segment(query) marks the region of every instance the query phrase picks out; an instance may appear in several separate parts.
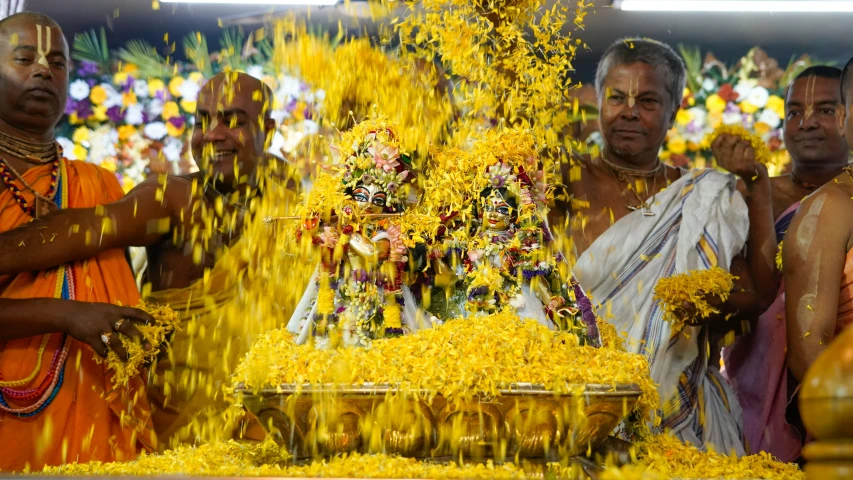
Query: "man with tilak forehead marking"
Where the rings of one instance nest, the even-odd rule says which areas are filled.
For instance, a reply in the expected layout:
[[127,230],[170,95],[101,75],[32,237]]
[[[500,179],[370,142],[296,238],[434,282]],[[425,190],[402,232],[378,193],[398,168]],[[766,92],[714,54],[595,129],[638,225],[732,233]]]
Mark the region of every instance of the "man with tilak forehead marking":
[[787,366],[785,307],[785,286],[781,279],[782,271],[776,267],[777,247],[781,242],[802,200],[821,186],[836,177],[848,163],[849,146],[838,126],[838,116],[842,111],[840,82],[843,71],[835,67],[815,66],[806,69],[793,80],[787,88],[783,129],[784,142],[793,162],[792,173],[770,178],[765,166],[760,164],[749,141],[733,135],[720,135],[711,146],[718,165],[741,177],[740,189],[750,211],[750,236],[760,248],[749,252],[748,259],[753,277],[765,304],[770,306],[746,328],[733,324],[733,328],[747,331],[724,350],[726,377],[730,379],[744,410],[744,428],[749,450],[754,453],[764,451],[787,463],[800,458],[805,436],[796,401],[791,400],[798,382],[791,375]]
[[[75,258],[5,272],[0,278],[0,439],[5,447],[0,457],[0,471],[39,470],[45,465],[56,465],[69,461],[109,461],[134,459],[141,450],[150,450],[156,441],[141,377],[132,378],[127,386],[114,384],[105,364],[96,362],[95,353],[104,357],[110,347],[122,358],[128,357],[116,332],[140,339],[134,321],[146,323],[154,319],[144,312],[111,304],[137,305],[139,298],[131,271],[121,250],[109,247]],[[32,220],[77,208],[90,208],[120,199],[123,193],[114,175],[92,164],[63,159],[52,132],[64,111],[68,86],[68,47],[58,23],[44,15],[26,11],[0,20],[0,223],[0,231],[31,232],[25,240],[3,252],[2,259],[29,258],[28,248],[37,245],[45,251],[62,247],[67,237],[32,229]]]
[[[149,261],[147,276],[151,291],[145,301],[168,305],[182,316],[180,330],[172,337],[169,355],[158,362],[148,392],[160,448],[168,447],[171,440],[193,439],[202,434],[197,428],[218,429],[196,420],[198,415],[216,416],[226,409],[221,388],[230,386],[229,375],[261,326],[238,323],[244,319],[224,319],[220,309],[233,298],[246,266],[237,243],[259,197],[275,191],[277,200],[297,202],[292,183],[285,173],[286,165],[264,154],[276,126],[271,114],[272,91],[262,82],[244,73],[226,72],[213,77],[200,91],[191,143],[193,155],[200,165],[200,172],[183,176],[158,176],[142,182],[121,200],[98,209],[75,209],[55,213],[0,238],[0,274],[51,266],[75,259],[86,258],[106,249],[133,246],[146,246]],[[105,218],[113,227],[97,242],[86,241],[85,231],[100,233]],[[55,235],[64,240],[51,249],[35,241],[42,235]],[[28,243],[27,255],[17,254],[19,243]],[[68,225],[77,225],[75,234]]]
[[[658,155],[682,102],[686,74],[682,59],[667,45],[648,39],[624,39],[613,44],[603,55],[596,74],[600,129],[605,145],[600,155],[576,158],[573,166],[566,165],[562,173],[568,199],[551,210],[551,224],[555,231],[563,224],[577,260],[574,268],[577,278],[596,306],[598,315],[627,335],[626,347],[630,352],[644,354],[649,360],[652,378],[658,384],[663,406],[661,427],[699,448],[712,447],[718,451],[744,454],[739,403],[714,362],[713,332],[725,324],[753,317],[760,309],[742,253],[747,241],[748,213],[734,178],[712,170],[686,171],[663,164]],[[664,317],[652,291],[661,278],[719,266],[739,277],[728,300],[721,304],[716,296],[709,298],[720,312],[702,320],[695,319],[694,306],[687,303],[675,313],[688,323],[680,334]]]
[[[853,322],[853,217],[850,213],[853,206],[853,171],[848,165],[844,171],[821,187],[803,201],[786,234],[782,248],[784,281],[786,287],[785,310],[786,315],[788,367],[795,382],[800,382],[812,364],[838,335]],[[846,64],[841,78],[840,95],[843,107],[838,109],[837,120],[838,129],[843,132],[849,144],[853,144],[853,58]]]

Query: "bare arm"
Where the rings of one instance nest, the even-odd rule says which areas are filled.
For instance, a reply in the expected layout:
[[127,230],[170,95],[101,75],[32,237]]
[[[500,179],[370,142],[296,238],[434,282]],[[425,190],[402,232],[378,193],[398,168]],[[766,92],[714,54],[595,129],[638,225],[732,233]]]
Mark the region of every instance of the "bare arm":
[[840,185],[830,182],[806,200],[801,206],[786,234],[783,250],[784,279],[786,292],[787,349],[789,367],[796,378],[801,380],[810,366],[833,338],[836,325],[840,286],[848,244],[853,230],[849,212],[853,203]]
[[140,184],[119,201],[109,204],[92,208],[62,210],[0,235],[0,275],[47,269],[64,263],[86,259],[106,250],[131,246],[146,246],[154,243],[170,231],[175,222],[174,204],[182,192],[170,192],[168,183],[164,191],[165,180],[153,178]]
[[[722,333],[726,333],[733,330],[737,332],[742,330],[742,326],[745,321],[753,325],[763,309],[759,296],[755,291],[747,261],[742,256],[738,256],[733,259],[729,269],[732,275],[737,277],[734,281],[734,287],[728,299],[724,302],[719,302],[719,297],[715,296],[708,298],[709,303],[720,311],[708,317],[692,323],[709,325],[712,330]],[[695,314],[689,316],[695,318]]]
[[[82,342],[89,344],[99,355],[104,356],[108,353],[106,347],[101,339],[102,334],[116,332],[115,325],[122,319],[129,320],[122,323],[120,332],[138,341],[142,341],[142,337],[134,323],[148,323],[154,321],[150,315],[138,309],[108,304],[83,302],[50,298],[20,299],[0,298],[0,342],[53,333],[65,333]],[[113,335],[110,346],[122,358],[126,358],[127,354],[117,336]],[[146,349],[150,349],[151,345],[146,345]]]
[[748,142],[732,135],[721,135],[712,143],[712,150],[719,165],[739,177],[738,189],[742,194],[748,207],[749,221],[749,234],[747,242],[747,260],[755,291],[761,299],[761,306],[765,309],[774,301],[777,290],[780,274],[775,265],[775,257],[777,252],[770,179],[766,167],[756,161],[755,152]]

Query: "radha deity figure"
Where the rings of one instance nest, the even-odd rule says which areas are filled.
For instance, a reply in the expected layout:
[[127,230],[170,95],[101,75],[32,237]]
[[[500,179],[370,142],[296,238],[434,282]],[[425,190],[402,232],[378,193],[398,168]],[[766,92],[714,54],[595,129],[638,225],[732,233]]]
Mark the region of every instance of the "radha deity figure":
[[[398,335],[419,329],[414,298],[402,281],[408,259],[400,228],[394,221],[405,208],[408,192],[408,184],[414,175],[409,156],[400,151],[400,144],[392,128],[381,122],[362,122],[344,134],[340,146],[332,149],[340,155],[340,164],[329,169],[337,168],[337,174],[320,173],[307,203],[319,199],[320,207],[308,205],[312,215],[304,223],[299,233],[320,249],[321,261],[311,283],[296,308],[288,325],[289,330],[298,335],[297,342],[302,344],[314,336],[320,348],[341,344],[351,346],[368,346],[373,339]],[[319,217],[328,217],[330,221],[321,224]]]
[[[542,171],[536,171],[535,150],[501,156],[501,152],[496,152],[494,162],[486,169],[484,177],[474,180],[486,185],[473,200],[473,215],[477,222],[476,229],[464,245],[452,236],[432,259],[434,285],[445,290],[444,299],[438,298],[438,308],[430,310],[434,315],[438,309],[444,319],[503,310],[510,308],[521,318],[533,319],[548,327],[574,331],[583,344],[601,345],[595,317],[590,302],[571,274],[563,256],[551,247],[552,238],[546,221],[547,189]],[[511,132],[492,139],[493,145],[528,144],[523,133]],[[514,136],[521,138],[518,142],[502,141]],[[468,155],[483,155],[476,150]]]

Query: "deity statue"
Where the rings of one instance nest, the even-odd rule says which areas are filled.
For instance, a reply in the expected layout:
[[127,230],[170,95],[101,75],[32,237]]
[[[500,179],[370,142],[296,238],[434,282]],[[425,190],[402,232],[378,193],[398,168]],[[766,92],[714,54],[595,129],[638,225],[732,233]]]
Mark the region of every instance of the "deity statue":
[[[574,331],[582,343],[600,345],[600,340],[590,302],[572,276],[564,257],[553,248],[550,230],[547,224],[547,187],[544,181],[544,172],[536,170],[537,159],[531,152],[512,156],[512,160],[502,161],[500,152],[496,152],[481,178],[468,180],[474,184],[485,185],[471,198],[473,225],[468,227],[470,233],[464,241],[459,240],[465,235],[447,235],[440,247],[432,249],[430,256],[432,288],[439,295],[431,295],[429,311],[438,321],[510,309],[521,318],[533,319],[551,328]],[[468,155],[479,155],[476,150]]]
[[368,346],[373,339],[400,335],[407,331],[417,330],[417,306],[403,279],[408,256],[399,225],[393,222],[407,206],[408,184],[414,175],[409,155],[400,151],[400,144],[392,128],[380,122],[363,122],[344,134],[340,146],[332,148],[340,158],[338,164],[329,168],[337,174],[322,173],[318,178],[309,198],[321,199],[326,204],[325,223],[319,220],[325,214],[316,208],[297,234],[310,238],[312,244],[319,248],[321,261],[311,283],[296,308],[287,328],[297,335],[297,343],[303,343],[313,337],[318,347],[342,345],[351,346]]

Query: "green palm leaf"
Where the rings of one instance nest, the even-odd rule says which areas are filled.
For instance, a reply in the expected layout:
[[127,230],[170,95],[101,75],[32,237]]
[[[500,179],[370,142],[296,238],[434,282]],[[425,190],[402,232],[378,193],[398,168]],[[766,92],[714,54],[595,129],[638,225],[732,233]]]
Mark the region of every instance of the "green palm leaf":
[[794,56],[792,56],[779,83],[781,88],[785,88],[800,74],[808,68],[815,66],[828,66],[832,67],[837,66],[837,62],[826,62],[813,60],[809,57],[798,58]]
[[230,28],[225,30],[220,40],[221,53],[220,54],[220,62],[222,67],[226,67],[235,70],[244,70],[248,67],[246,59],[243,57],[244,39],[244,35],[241,29]]
[[206,37],[199,32],[194,32],[186,36],[183,43],[186,57],[190,61],[195,65],[196,69],[200,72],[207,78],[213,77],[213,68],[211,62],[211,58]]
[[689,47],[679,43],[678,49],[685,63],[687,74],[687,84],[690,91],[696,93],[701,89],[703,63],[699,47]]
[[121,60],[127,63],[131,63],[137,66],[141,77],[158,78],[173,74],[174,66],[170,65],[156,50],[153,46],[146,42],[141,40],[132,40],[127,43],[126,46],[118,51],[118,55]]
[[100,28],[100,36],[94,29],[87,32],[75,35],[72,50],[72,58],[79,61],[85,61],[97,64],[102,71],[109,71],[110,65],[110,57],[107,45],[104,28]]

